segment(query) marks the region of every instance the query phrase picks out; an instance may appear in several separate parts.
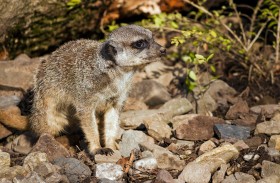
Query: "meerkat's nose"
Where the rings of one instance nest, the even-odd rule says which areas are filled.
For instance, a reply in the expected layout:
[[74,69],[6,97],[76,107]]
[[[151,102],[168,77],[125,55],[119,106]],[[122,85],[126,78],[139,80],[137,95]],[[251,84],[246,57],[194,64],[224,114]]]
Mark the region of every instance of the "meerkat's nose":
[[161,55],[165,55],[166,53],[166,49],[163,47],[161,47],[160,50]]

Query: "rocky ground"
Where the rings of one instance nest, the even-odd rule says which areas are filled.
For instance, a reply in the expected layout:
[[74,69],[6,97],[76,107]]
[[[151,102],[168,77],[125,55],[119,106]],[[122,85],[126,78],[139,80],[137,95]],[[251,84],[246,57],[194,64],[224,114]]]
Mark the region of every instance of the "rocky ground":
[[98,155],[91,157],[85,151],[86,145],[81,133],[63,135],[56,138],[44,133],[37,141],[28,130],[27,118],[30,108],[32,93],[27,91],[33,86],[33,77],[41,58],[30,58],[25,55],[21,55],[12,61],[0,61],[0,183],[51,183],[100,182],[104,183],[115,182],[190,183],[218,182],[227,183],[241,182],[252,183],[280,183],[280,104],[249,106],[246,100],[250,92],[248,88],[240,93],[221,80],[210,81],[207,72],[203,78],[204,87],[196,88],[193,95],[182,96],[178,94],[178,70],[183,69],[180,64],[171,67],[161,63],[153,63],[147,66],[134,77],[134,85],[121,115],[121,127],[118,144],[119,148],[112,156]]

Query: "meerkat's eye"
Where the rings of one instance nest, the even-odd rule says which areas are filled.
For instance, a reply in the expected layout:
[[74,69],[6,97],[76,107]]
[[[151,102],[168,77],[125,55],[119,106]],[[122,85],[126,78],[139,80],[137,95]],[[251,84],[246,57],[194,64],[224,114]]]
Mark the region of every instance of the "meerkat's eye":
[[132,42],[132,47],[133,47],[137,49],[143,49],[147,47],[148,47],[148,42],[146,40],[142,39],[137,41],[133,43]]

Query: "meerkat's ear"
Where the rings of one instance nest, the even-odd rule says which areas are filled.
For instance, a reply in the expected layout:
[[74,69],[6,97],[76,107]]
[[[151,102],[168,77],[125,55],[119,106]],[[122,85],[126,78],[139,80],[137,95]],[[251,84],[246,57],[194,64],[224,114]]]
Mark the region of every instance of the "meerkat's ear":
[[102,49],[101,50],[101,54],[104,59],[107,60],[114,61],[112,62],[116,63],[116,59],[115,58],[118,53],[122,51],[122,48],[113,41],[109,40],[110,41],[106,41],[103,45]]

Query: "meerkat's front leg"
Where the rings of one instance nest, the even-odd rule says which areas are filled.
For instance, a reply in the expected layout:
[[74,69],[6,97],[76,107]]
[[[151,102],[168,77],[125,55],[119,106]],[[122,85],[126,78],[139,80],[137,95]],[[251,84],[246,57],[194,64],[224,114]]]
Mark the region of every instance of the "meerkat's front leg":
[[119,128],[119,112],[116,108],[112,107],[105,112],[104,118],[105,136],[105,146],[114,150],[116,149],[116,139],[118,134]]
[[90,110],[88,107],[86,110],[79,112],[79,117],[81,121],[81,127],[84,133],[86,139],[88,143],[88,148],[90,153],[94,154],[98,154],[101,152],[99,152],[101,148],[99,136],[98,126],[97,121],[95,114],[95,110]]

